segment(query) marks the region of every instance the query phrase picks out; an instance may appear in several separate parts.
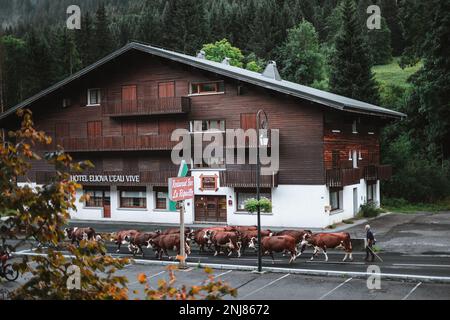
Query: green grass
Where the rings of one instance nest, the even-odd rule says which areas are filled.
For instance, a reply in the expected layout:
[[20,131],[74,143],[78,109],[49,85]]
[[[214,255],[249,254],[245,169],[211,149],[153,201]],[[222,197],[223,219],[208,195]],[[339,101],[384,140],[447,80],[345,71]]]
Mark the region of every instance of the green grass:
[[407,79],[421,68],[422,63],[418,63],[417,65],[403,69],[398,65],[399,58],[394,58],[391,64],[374,66],[372,69],[375,75],[375,79],[382,85],[394,85],[399,86],[405,88],[409,88],[411,84],[407,83]]
[[412,213],[420,211],[429,212],[450,211],[450,199],[445,200],[434,203],[410,203],[403,199],[386,199],[382,201],[383,205],[383,209],[391,212],[408,213]]

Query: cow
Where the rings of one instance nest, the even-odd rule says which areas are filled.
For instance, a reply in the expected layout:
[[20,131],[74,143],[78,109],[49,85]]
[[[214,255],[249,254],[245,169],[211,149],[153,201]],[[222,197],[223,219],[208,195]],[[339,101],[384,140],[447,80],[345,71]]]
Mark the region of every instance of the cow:
[[113,242],[118,245],[117,249],[116,250],[117,253],[120,252],[121,245],[128,245],[129,252],[133,252],[132,248],[129,241],[125,240],[126,237],[132,238],[137,234],[140,232],[137,230],[131,229],[133,230],[124,230],[112,233],[111,236],[110,241]]
[[215,227],[205,228],[194,230],[191,231],[187,236],[187,237],[190,241],[194,241],[199,247],[201,253],[205,251],[205,246],[209,249],[211,249],[211,243],[208,238],[209,237],[205,237],[205,231],[209,230],[212,231],[237,231],[233,228],[235,227],[223,226],[219,226],[221,227]]
[[[272,260],[272,264],[274,264],[274,259],[273,252],[282,252],[287,251],[290,253],[290,257],[289,264],[291,264],[295,260],[298,255],[298,251],[296,245],[295,239],[291,236],[287,235],[280,236],[276,236],[266,237],[262,238],[261,243],[261,248],[263,253],[271,256]],[[256,248],[257,238],[253,237],[250,241],[249,247]]]
[[64,230],[64,234],[71,242],[73,244],[76,242],[78,246],[81,240],[94,240],[98,241],[101,240],[101,236],[98,235],[92,227],[88,227],[84,228],[75,227],[73,228],[65,228]]
[[237,231],[241,233],[247,231],[255,231],[257,230],[257,226],[230,226],[228,227],[232,230],[225,230],[228,231]]
[[[160,232],[161,235],[175,234],[179,234],[180,232],[180,228],[170,228]],[[188,227],[185,227],[185,234],[189,234],[191,231],[192,230]]]
[[228,257],[234,252],[236,252],[238,257],[242,256],[240,251],[241,247],[241,242],[239,241],[239,237],[236,232],[228,231],[206,230],[205,233],[204,238],[211,242],[214,247],[215,251],[214,256],[217,256],[219,253],[221,248],[225,247],[229,250]]
[[[300,253],[301,255],[301,249],[300,245],[303,238],[306,233],[312,234],[313,233],[309,230],[291,230],[287,229],[289,230],[281,230],[283,231],[274,232],[273,236],[274,235],[276,236],[287,235],[292,236],[296,241],[297,246]],[[288,253],[286,252],[282,254],[284,255]]]
[[[147,248],[153,248],[158,254],[159,259],[161,260],[163,253],[171,259],[171,258],[167,252],[167,250],[171,250],[176,249],[177,253],[180,254],[180,237],[179,233],[175,233],[171,234],[166,235],[160,234],[153,238],[150,238],[147,243],[148,243]],[[187,256],[191,253],[189,245],[185,241],[185,249]]]
[[129,243],[129,248],[133,255],[134,256],[139,252],[141,252],[143,258],[144,256],[144,252],[142,248],[142,246],[146,246],[148,247],[149,240],[154,238],[160,235],[159,231],[155,231],[157,232],[140,232],[136,233],[133,235],[127,235],[124,237],[124,241],[128,243]]
[[329,248],[343,248],[345,251],[345,255],[343,261],[347,261],[347,256],[352,262],[352,246],[351,241],[350,234],[346,232],[342,232],[338,233],[325,233],[305,234],[301,244],[302,250],[301,248],[302,253],[307,246],[314,246],[314,251],[311,260],[315,259],[314,258],[321,249],[325,256],[325,261],[328,261],[328,256],[326,250]]
[[[242,255],[245,251],[245,250],[249,244],[251,239],[253,238],[257,238],[258,237],[258,233],[257,230],[245,230],[247,231],[242,231],[240,234],[240,238],[242,245]],[[272,236],[273,234],[271,230],[261,230],[261,235],[262,239],[263,237]],[[255,251],[257,251],[256,247],[255,249],[254,247]]]

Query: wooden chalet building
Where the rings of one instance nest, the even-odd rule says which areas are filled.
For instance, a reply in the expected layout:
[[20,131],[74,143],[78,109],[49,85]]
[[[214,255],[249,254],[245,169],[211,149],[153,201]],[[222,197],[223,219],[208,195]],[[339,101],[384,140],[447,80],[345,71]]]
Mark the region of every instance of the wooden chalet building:
[[[263,226],[296,227],[324,227],[355,215],[360,205],[369,201],[380,202],[380,181],[390,178],[391,168],[380,163],[379,129],[388,121],[405,117],[401,113],[283,80],[279,77],[275,63],[270,63],[262,74],[231,66],[225,60],[221,63],[206,60],[201,53],[195,57],[137,43],[131,43],[99,61],[23,102],[0,115],[0,127],[6,130],[17,128],[18,122],[15,113],[18,108],[29,108],[33,111],[35,126],[51,135],[54,143],[43,152],[51,150],[60,145],[77,160],[92,160],[96,169],[75,177],[83,186],[78,195],[84,192],[92,195],[87,203],[78,203],[78,210],[72,213],[72,219],[96,220],[133,221],[155,223],[178,223],[179,216],[167,195],[167,178],[176,176],[178,167],[172,163],[170,156],[172,148],[177,142],[171,141],[170,134],[175,128],[184,128],[197,133],[207,129],[254,128],[256,124],[256,112],[262,108],[269,117],[269,129],[279,129],[279,171],[270,176],[261,176],[262,195],[272,200],[274,212],[261,215]],[[254,165],[223,165],[223,159],[206,159],[203,164],[190,167],[190,174],[195,177],[195,199],[188,202],[185,221],[189,223],[200,222],[246,225],[256,223],[256,216],[243,211],[244,200],[255,196],[256,177]],[[53,168],[44,162],[34,162],[33,171],[20,182],[42,185],[53,176]]]

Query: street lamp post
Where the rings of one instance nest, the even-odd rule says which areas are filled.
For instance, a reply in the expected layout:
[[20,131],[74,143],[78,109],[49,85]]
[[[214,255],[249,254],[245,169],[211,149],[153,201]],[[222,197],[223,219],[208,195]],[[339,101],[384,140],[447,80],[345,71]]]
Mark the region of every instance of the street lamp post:
[[[261,231],[261,218],[259,202],[260,200],[260,176],[261,172],[260,163],[260,152],[259,148],[261,144],[267,146],[268,140],[262,135],[267,134],[268,122],[267,114],[263,110],[259,110],[256,116],[257,128],[257,154],[256,175],[256,179],[257,199],[258,203],[257,208],[257,228],[258,248],[257,252],[258,260],[258,272],[260,273],[262,272],[262,268]],[[260,129],[264,129],[264,132],[261,136]]]

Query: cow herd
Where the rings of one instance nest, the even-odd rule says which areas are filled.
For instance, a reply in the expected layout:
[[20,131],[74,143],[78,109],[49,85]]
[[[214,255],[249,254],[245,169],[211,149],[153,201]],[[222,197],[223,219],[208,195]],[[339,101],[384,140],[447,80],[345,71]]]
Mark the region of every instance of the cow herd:
[[[277,252],[289,257],[289,263],[294,262],[304,251],[306,247],[313,247],[314,251],[311,260],[320,252],[324,253],[325,261],[328,261],[327,249],[342,248],[346,252],[343,261],[352,260],[352,246],[350,236],[347,232],[333,233],[313,233],[309,230],[286,230],[275,232],[268,230],[261,230],[261,249],[264,255],[269,255],[274,263],[273,253]],[[64,229],[65,236],[74,244],[83,240],[106,241],[117,244],[116,252],[120,252],[122,245],[126,245],[128,249],[135,257],[138,253],[144,257],[144,248],[152,249],[158,259],[162,259],[163,255],[170,257],[168,251],[174,251],[180,255],[180,228],[172,228],[150,232],[142,232],[138,230],[126,230],[110,233],[98,234],[92,227],[86,228],[68,228]],[[186,255],[191,255],[191,247],[194,243],[201,252],[211,252],[216,256],[222,254],[229,256],[241,257],[247,248],[257,252],[258,244],[258,234],[256,226],[218,226],[216,227],[209,227],[193,230],[189,227],[185,228],[185,251]]]

